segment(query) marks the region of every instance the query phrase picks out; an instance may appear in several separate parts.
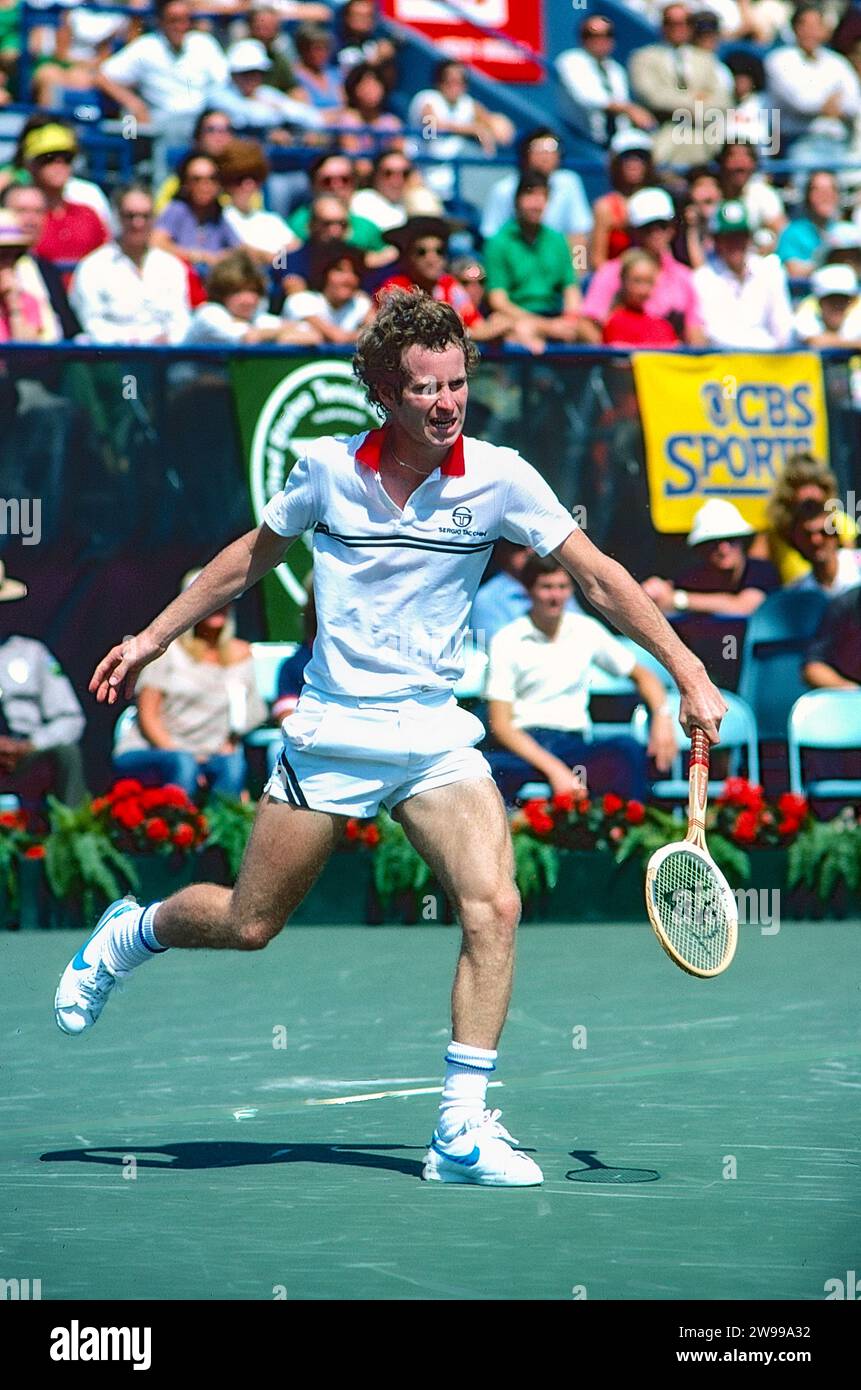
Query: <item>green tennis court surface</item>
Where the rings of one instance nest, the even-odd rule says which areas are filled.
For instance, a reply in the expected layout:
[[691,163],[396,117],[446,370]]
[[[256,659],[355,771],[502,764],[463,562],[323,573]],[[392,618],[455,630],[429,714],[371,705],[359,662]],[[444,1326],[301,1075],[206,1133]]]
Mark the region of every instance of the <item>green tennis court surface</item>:
[[419,1167],[436,1112],[436,1094],[413,1094],[324,1105],[313,1102],[438,1086],[448,1034],[448,993],[459,936],[447,928],[293,928],[260,955],[174,953],[141,969],[88,1036],[74,1041],[57,1032],[51,1009],[57,978],[80,941],[63,932],[5,936],[0,1109],[0,1278],[42,1279],[42,1298],[197,1299],[571,1299],[575,1287],[590,1299],[823,1299],[825,1283],[859,1267],[859,925],[786,923],[774,937],[743,926],[736,961],[724,977],[703,983],[684,976],[664,956],[647,926],[531,926],[521,930],[518,980],[491,1103],[545,1170],[543,1189],[501,1191],[422,1184]]

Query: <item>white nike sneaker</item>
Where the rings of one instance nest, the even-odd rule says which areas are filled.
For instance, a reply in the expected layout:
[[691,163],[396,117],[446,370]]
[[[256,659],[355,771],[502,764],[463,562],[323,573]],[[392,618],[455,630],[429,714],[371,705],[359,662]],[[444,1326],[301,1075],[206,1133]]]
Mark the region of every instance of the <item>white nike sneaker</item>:
[[134,898],[126,897],[112,903],[101,916],[94,931],[64,971],[55,996],[55,1018],[60,1029],[70,1035],[77,1035],[93,1025],[99,1017],[114,986],[130,972],[109,970],[102,957],[102,948],[105,941],[105,932],[122,913],[140,911],[140,906]]
[[528,1156],[512,1147],[518,1143],[498,1121],[501,1111],[486,1109],[481,1117],[470,1120],[449,1141],[443,1141],[435,1130],[426,1157],[422,1174],[423,1180],[463,1184],[522,1187],[540,1185],[544,1177],[537,1164]]

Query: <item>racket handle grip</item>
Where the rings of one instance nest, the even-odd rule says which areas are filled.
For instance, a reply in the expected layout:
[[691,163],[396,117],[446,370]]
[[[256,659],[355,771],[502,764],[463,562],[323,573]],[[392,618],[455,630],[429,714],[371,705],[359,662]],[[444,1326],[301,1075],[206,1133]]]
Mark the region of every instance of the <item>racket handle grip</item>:
[[705,846],[706,813],[708,793],[709,765],[709,744],[703,729],[694,726],[691,735],[689,774],[688,838],[701,847]]
[[703,729],[696,726],[692,729],[690,751],[690,765],[703,765],[708,773],[710,758],[710,745]]

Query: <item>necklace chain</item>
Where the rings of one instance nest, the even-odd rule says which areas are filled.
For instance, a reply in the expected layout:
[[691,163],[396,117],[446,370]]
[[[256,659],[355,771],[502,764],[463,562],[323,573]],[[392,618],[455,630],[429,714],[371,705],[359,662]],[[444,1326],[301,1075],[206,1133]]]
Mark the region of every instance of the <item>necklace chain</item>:
[[389,447],[391,455],[395,462],[401,467],[413,472],[418,475],[426,478],[430,475],[423,470],[419,469],[401,460],[395,453],[391,445]]

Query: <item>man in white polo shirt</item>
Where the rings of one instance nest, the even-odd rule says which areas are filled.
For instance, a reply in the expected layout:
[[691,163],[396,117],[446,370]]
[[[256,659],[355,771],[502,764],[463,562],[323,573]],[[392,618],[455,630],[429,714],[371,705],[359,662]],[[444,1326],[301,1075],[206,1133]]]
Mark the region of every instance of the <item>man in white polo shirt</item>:
[[680,685],[682,722],[716,740],[726,705],[704,670],[626,571],[592,545],[537,472],[514,451],[462,436],[470,373],[479,356],[454,309],[421,294],[393,290],[359,341],[353,369],[388,417],[385,427],[347,439],[324,438],[310,443],[258,527],[224,549],[148,628],[114,647],[95,670],[90,687],[101,702],[132,695],[137,674],[181,633],[233,599],[277,565],[294,538],[312,530],[318,631],[298,707],[284,725],[284,751],[265,792],[235,889],[197,884],[144,909],[128,899],[111,905],[61,980],[55,1001],[56,1020],[65,1033],[78,1034],[95,1023],[117,979],[170,947],[257,950],[267,945],[301,901],[341,838],[346,819],[389,808],[444,884],[457,910],[464,936],[453,992],[453,1025],[439,1119],[422,1171],[427,1180],[499,1186],[530,1186],[543,1176],[484,1104],[511,991],[518,899],[506,813],[477,743],[484,732],[479,721],[457,706],[451,691],[462,670],[460,643],[490,548],[500,536],[557,556],[594,605],[655,655]]
[[659,676],[637,663],[632,651],[595,619],[580,612],[565,611],[574,591],[570,575],[553,556],[530,556],[523,567],[522,582],[530,597],[529,612],[503,627],[492,640],[485,690],[491,733],[498,747],[488,752],[488,760],[503,797],[510,801],[524,783],[537,777],[548,782],[554,795],[582,794],[581,767],[591,795],[614,792],[628,799],[646,800],[647,788],[646,749],[620,727],[619,734],[592,741],[589,702],[591,668],[596,667],[610,674],[630,678],[651,714],[650,754],[655,757],[659,771],[667,772],[677,749],[665,688]]
[[759,256],[752,247],[752,227],[744,204],[739,200],[722,203],[711,222],[715,250],[694,273],[694,282],[699,298],[706,335],[710,344],[727,349],[780,348],[788,346],[793,336],[792,313],[785,273],[777,256]]
[[223,50],[211,35],[191,29],[191,7],[185,0],[156,0],[158,32],[142,35],[105,60],[95,78],[96,84],[115,103],[135,116],[140,123],[151,125],[160,132],[166,132],[169,124],[171,138],[180,145],[205,105],[208,88],[223,85],[228,81],[228,64]]

